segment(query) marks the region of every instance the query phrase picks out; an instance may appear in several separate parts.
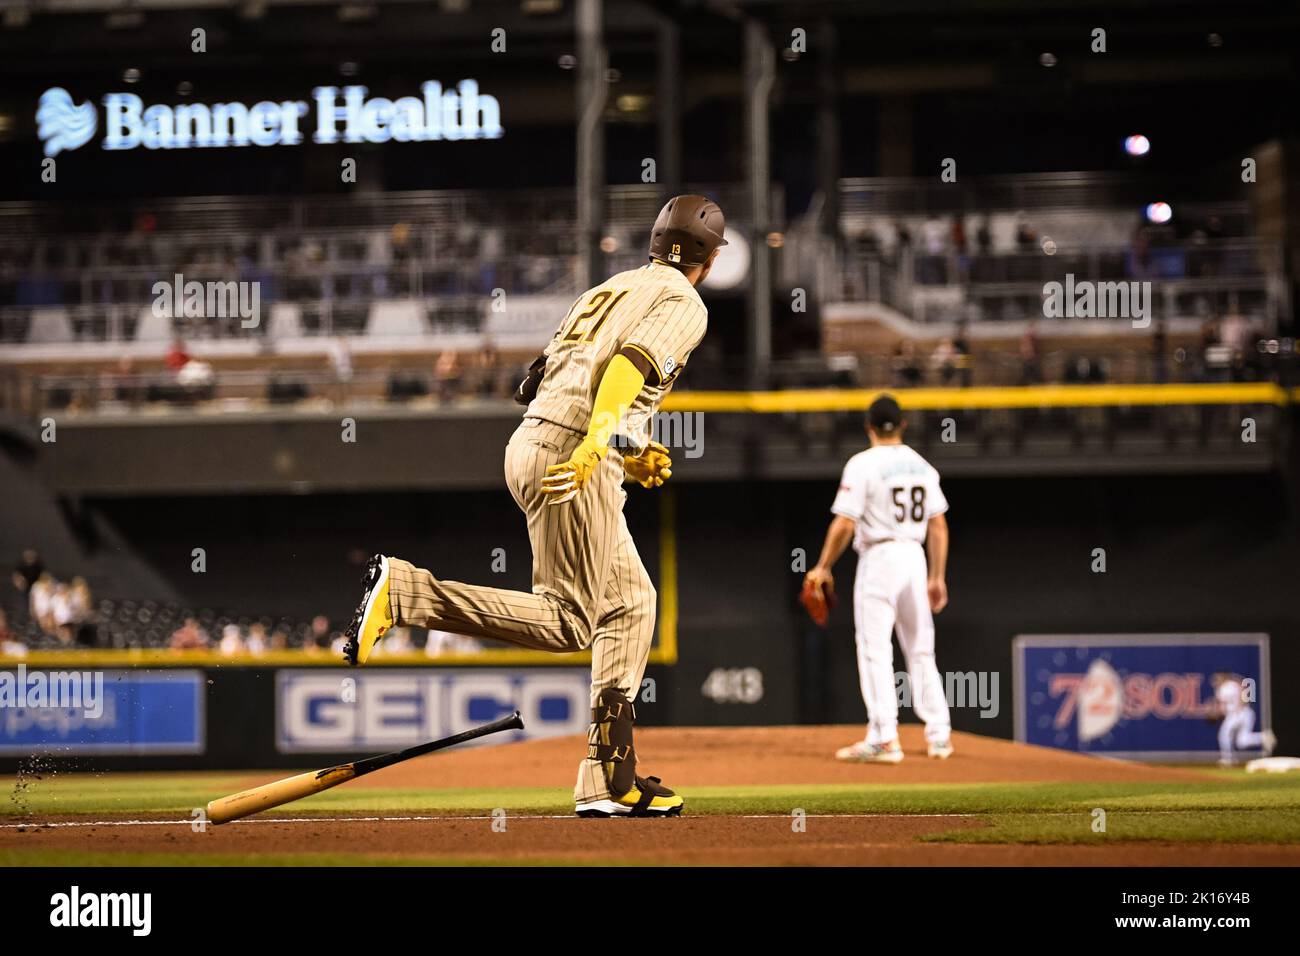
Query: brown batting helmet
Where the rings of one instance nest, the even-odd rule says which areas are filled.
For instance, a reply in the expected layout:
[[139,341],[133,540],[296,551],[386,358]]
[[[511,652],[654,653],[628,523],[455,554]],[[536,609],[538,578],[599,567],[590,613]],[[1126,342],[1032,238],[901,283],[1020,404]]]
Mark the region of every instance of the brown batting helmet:
[[728,244],[724,238],[725,218],[718,205],[705,197],[696,195],[680,195],[669,200],[661,210],[653,226],[649,250],[650,258],[681,266],[702,266],[717,247]]

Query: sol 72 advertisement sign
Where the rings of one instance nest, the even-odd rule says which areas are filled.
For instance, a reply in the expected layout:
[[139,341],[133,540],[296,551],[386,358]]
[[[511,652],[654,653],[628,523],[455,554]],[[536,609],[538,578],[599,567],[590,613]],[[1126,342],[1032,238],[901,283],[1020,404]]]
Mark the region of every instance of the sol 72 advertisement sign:
[[1028,743],[1095,754],[1151,760],[1192,761],[1219,759],[1219,733],[1224,713],[1223,688],[1228,684],[1234,710],[1254,710],[1245,716],[1255,729],[1271,727],[1268,636],[1264,634],[1143,634],[1135,635],[1022,635],[1015,638],[1013,656],[1016,740]]

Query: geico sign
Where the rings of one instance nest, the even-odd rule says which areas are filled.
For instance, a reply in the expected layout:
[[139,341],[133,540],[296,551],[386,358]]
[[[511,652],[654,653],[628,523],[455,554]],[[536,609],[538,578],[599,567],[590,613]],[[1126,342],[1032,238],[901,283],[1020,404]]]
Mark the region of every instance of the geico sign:
[[[417,142],[497,138],[503,135],[497,98],[479,92],[477,81],[466,79],[446,91],[439,82],[431,81],[421,85],[421,95],[397,98],[368,97],[366,86],[316,87],[312,101],[264,101],[249,105],[238,102],[146,105],[138,95],[123,92],[105,94],[103,148],[115,150],[212,148],[301,144],[309,126],[314,143],[352,143]],[[96,111],[89,101],[77,106],[65,89],[53,87],[42,95],[37,113],[38,131],[47,156],[82,146],[93,137],[97,123]]]

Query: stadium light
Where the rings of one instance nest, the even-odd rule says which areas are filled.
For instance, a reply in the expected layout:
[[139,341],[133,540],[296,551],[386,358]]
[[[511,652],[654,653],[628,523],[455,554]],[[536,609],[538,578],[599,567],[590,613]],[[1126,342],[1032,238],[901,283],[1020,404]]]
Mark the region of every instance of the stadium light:
[[1144,156],[1149,153],[1151,146],[1149,139],[1145,136],[1140,134],[1136,134],[1127,137],[1124,141],[1124,148],[1127,154],[1135,157]]
[[1168,203],[1162,202],[1155,202],[1147,205],[1144,210],[1145,217],[1149,223],[1162,224],[1168,222],[1172,217],[1172,208]]

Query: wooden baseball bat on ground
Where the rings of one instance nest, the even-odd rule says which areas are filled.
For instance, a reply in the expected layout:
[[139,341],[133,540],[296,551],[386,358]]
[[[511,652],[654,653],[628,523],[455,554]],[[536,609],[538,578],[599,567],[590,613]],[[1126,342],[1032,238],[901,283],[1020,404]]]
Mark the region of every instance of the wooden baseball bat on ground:
[[209,802],[206,809],[208,823],[222,824],[326,790],[361,776],[409,759],[508,729],[522,729],[524,725],[520,714],[517,710],[512,716],[448,737],[394,752],[373,756],[351,763],[295,775]]

